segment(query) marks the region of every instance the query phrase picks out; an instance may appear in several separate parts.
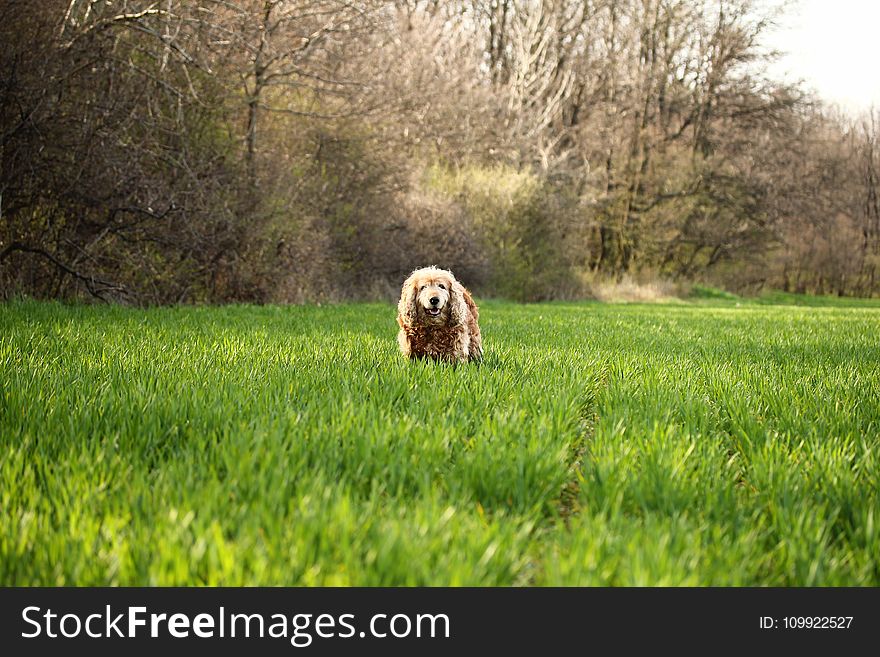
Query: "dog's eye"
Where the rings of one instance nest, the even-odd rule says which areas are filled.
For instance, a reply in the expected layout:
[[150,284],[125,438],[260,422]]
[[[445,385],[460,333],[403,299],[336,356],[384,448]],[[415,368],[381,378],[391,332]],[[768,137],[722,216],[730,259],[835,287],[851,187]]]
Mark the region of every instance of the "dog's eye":
[[437,286],[441,289],[445,290],[446,288],[444,284],[440,284]]
[[423,290],[427,287],[424,285],[423,284],[420,288],[420,290]]

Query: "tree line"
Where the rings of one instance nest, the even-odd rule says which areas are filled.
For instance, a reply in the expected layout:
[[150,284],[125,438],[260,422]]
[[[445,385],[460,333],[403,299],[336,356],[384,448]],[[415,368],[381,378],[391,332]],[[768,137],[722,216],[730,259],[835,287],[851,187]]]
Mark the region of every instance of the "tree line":
[[751,0],[415,0],[350,2],[341,0],[45,0],[0,0],[0,286],[5,296],[90,297],[133,303],[318,301],[392,296],[407,271],[427,263],[450,267],[478,293],[527,300],[584,297],[596,281],[624,277],[705,282],[748,293],[768,287],[800,292],[871,296],[880,292],[880,208],[878,181],[880,111],[851,116],[825,106],[798,85],[779,82],[766,72],[775,55],[763,43],[783,8]]

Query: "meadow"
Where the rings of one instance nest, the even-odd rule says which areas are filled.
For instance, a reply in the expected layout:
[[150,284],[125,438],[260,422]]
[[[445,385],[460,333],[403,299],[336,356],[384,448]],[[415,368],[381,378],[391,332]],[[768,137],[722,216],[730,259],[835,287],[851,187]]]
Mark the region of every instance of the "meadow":
[[397,352],[393,305],[175,307],[144,309],[19,301],[0,305],[0,585],[880,585],[880,303],[817,301],[803,306],[781,296],[761,303],[719,298],[667,304],[554,303],[526,305],[489,301],[480,304],[487,358],[479,367],[405,361]]

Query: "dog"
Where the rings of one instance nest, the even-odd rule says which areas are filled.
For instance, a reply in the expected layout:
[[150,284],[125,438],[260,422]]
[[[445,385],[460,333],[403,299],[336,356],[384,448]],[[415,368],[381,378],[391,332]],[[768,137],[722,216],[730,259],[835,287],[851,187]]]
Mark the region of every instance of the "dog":
[[481,360],[483,355],[481,334],[478,322],[478,309],[469,292],[458,282],[450,271],[431,266],[417,269],[404,281],[398,306],[397,322],[400,326],[398,341],[402,354],[412,359],[428,358],[456,363]]

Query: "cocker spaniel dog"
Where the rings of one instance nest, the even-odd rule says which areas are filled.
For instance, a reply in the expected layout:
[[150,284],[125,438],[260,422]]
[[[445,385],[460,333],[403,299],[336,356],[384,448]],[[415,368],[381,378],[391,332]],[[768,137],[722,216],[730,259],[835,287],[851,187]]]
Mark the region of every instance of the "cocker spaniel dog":
[[398,307],[397,321],[400,327],[398,341],[402,353],[412,359],[426,358],[456,362],[482,359],[482,343],[480,329],[478,325],[478,309],[469,293],[455,278],[451,272],[431,266],[415,270],[403,284]]

